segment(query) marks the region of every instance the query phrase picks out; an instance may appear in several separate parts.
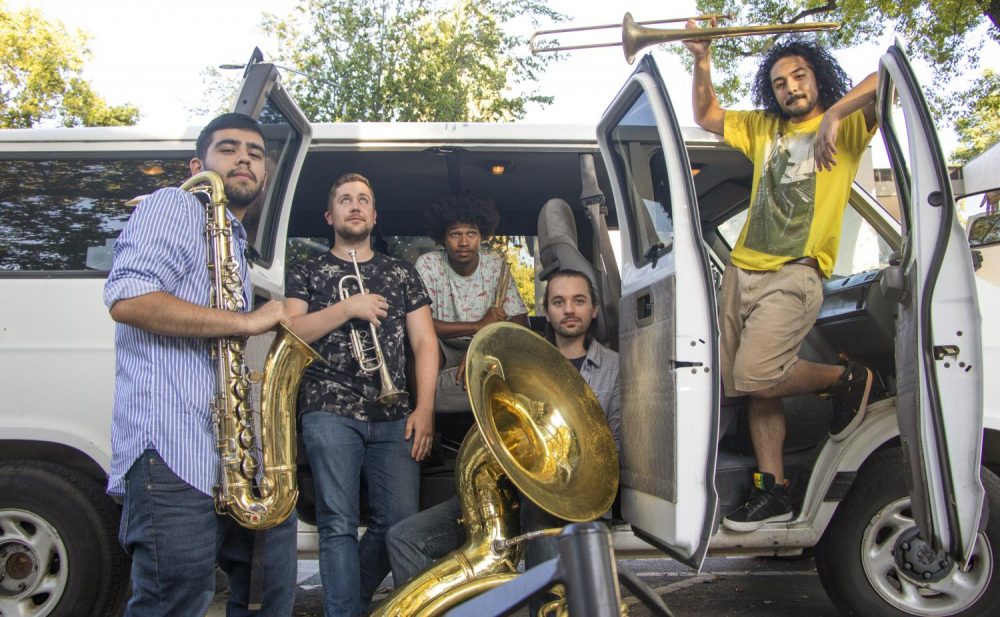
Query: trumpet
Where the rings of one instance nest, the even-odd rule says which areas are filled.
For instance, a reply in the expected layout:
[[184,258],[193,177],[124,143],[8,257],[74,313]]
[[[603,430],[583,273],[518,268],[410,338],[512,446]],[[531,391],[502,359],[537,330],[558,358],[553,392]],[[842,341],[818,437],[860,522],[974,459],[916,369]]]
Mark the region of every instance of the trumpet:
[[[369,323],[371,344],[367,344],[362,333],[353,323],[348,323],[352,354],[363,372],[368,373],[378,372],[381,384],[381,390],[379,396],[375,399],[377,404],[386,406],[396,404],[403,401],[408,396],[407,392],[398,389],[393,383],[378,339],[377,332],[374,324]],[[338,283],[338,289],[341,300],[345,300],[353,294],[346,288],[353,280],[360,294],[367,294],[356,257],[356,251],[352,249],[349,253],[356,274],[343,276]]]
[[[599,43],[583,45],[538,47],[535,42],[537,35],[557,32],[580,31],[609,28],[615,25],[606,25],[543,31],[536,32],[531,39],[531,53],[539,53],[613,46],[622,46],[627,63],[632,64],[636,55],[647,46],[671,42],[713,39],[810,31],[834,30],[840,27],[840,23],[830,22],[813,22],[695,29],[679,28],[669,29],[644,27],[643,23],[662,23],[675,20],[662,20],[658,22],[636,22],[630,13],[625,13],[622,24],[622,41],[618,43]],[[697,20],[707,20],[729,17],[725,15],[707,15],[690,18]],[[686,21],[688,18],[679,18],[675,21]]]

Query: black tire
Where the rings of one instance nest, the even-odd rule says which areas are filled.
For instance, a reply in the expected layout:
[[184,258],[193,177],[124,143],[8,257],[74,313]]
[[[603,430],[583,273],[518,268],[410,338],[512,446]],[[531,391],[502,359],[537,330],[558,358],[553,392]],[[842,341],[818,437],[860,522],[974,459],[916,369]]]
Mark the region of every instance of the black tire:
[[[121,615],[129,590],[129,560],[117,541],[120,511],[95,481],[74,471],[55,464],[35,461],[14,461],[0,464],[0,521],[13,533],[5,533],[0,525],[0,559],[17,551],[21,577],[17,580],[10,576],[4,581],[0,580],[0,614],[4,614],[4,604],[31,602],[44,608],[37,614],[58,617]],[[54,547],[50,552],[51,565],[45,572],[25,575],[35,561],[32,548],[50,544]],[[50,583],[58,581],[57,591],[30,594],[42,576]],[[25,591],[16,591],[20,584]],[[59,556],[65,554],[65,563]]]
[[[971,593],[912,598],[905,611],[895,606],[879,592],[865,570],[863,545],[866,531],[871,539],[879,537],[879,521],[889,520],[888,513],[895,512],[903,514],[891,519],[897,530],[905,528],[909,496],[905,481],[907,471],[901,449],[896,448],[875,453],[861,469],[848,495],[841,504],[816,549],[815,561],[820,579],[832,601],[845,616],[896,617],[907,615],[957,615],[963,617],[994,617],[1000,614],[1000,479],[986,468],[982,468],[981,476],[987,495],[989,515],[984,538],[980,537],[979,547],[986,556],[973,561],[972,573],[961,576],[978,580],[978,600],[962,607],[974,597]],[[889,585],[898,584],[900,575],[883,565],[875,566],[872,558],[867,562],[873,572],[890,572],[877,581]],[[934,603],[940,601],[943,605],[936,608],[946,612],[936,612]],[[942,582],[946,584],[953,573],[946,576]],[[958,607],[956,611],[950,612],[952,606]],[[890,545],[887,538],[883,546]]]

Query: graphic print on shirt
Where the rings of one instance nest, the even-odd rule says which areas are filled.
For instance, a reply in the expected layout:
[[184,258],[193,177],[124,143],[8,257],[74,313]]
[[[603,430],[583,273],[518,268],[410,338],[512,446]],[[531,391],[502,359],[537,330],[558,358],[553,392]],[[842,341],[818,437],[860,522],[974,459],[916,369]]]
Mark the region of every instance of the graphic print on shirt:
[[744,246],[761,253],[794,257],[803,256],[812,224],[815,199],[816,175],[814,152],[815,132],[785,135],[779,132],[771,144],[758,184],[756,198],[751,207]]

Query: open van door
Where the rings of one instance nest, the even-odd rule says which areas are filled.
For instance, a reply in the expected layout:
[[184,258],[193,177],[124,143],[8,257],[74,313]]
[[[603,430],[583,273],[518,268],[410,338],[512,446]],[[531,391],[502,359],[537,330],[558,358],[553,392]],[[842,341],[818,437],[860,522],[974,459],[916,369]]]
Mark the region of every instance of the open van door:
[[619,311],[620,352],[623,390],[621,480],[622,512],[637,536],[694,568],[701,567],[715,523],[718,500],[714,484],[719,408],[718,335],[715,294],[707,251],[703,243],[691,170],[681,131],[654,61],[647,54],[614,100],[598,127],[598,141],[611,181],[622,234],[622,294]]
[[244,224],[256,254],[252,257],[255,300],[279,298],[283,295],[287,226],[296,184],[312,135],[309,121],[282,85],[277,67],[272,64],[260,62],[249,64],[244,75],[244,79],[232,110],[258,119],[263,129],[267,152],[266,168],[268,177],[265,191],[259,201],[251,206],[244,217]]
[[902,545],[944,552],[961,565],[969,558],[981,523],[984,493],[980,478],[983,401],[982,341],[974,272],[969,248],[955,214],[955,205],[947,169],[924,98],[904,54],[897,44],[890,47],[880,61],[877,112],[893,169],[901,207],[902,246],[899,265],[890,270],[887,285],[899,296],[896,332],[897,412],[901,437],[912,479],[910,488],[912,512],[924,543],[910,543]]

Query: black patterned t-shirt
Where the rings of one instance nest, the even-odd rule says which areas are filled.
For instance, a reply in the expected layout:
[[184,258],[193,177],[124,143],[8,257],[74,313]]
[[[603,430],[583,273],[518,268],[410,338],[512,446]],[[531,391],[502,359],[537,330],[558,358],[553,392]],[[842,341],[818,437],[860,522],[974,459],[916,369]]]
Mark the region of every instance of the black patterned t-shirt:
[[[346,323],[311,344],[327,363],[315,362],[307,368],[300,386],[298,406],[299,413],[322,410],[364,421],[388,421],[401,419],[410,412],[408,401],[392,406],[380,406],[375,401],[382,387],[378,372],[364,373],[352,355],[348,324]],[[408,263],[376,252],[372,259],[359,265],[366,292],[384,296],[389,304],[388,315],[377,329],[379,342],[394,385],[406,389],[405,365],[406,317],[408,313],[430,304],[430,299],[414,267]],[[344,275],[354,275],[354,265],[327,252],[319,256],[298,262],[289,268],[286,279],[286,297],[299,299],[308,303],[308,313],[316,312],[340,301],[338,285]],[[369,322],[353,320],[359,332],[367,338],[370,334]],[[352,280],[347,288],[352,294],[358,291]]]

